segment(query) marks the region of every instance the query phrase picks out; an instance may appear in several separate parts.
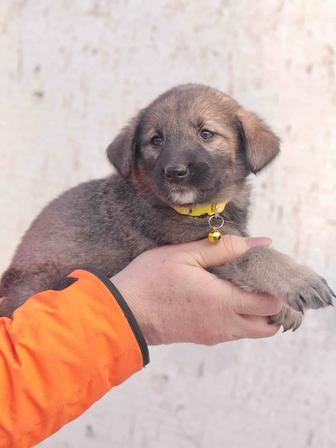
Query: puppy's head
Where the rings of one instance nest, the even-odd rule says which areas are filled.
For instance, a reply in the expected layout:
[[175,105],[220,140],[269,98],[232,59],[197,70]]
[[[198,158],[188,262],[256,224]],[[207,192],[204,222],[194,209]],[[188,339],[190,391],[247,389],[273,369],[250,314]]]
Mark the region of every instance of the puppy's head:
[[273,160],[279,152],[279,140],[265,124],[254,114],[243,109],[236,101],[213,88],[195,84],[189,84],[173,88],[160,96],[146,108],[142,110],[116,138],[107,149],[108,158],[122,176],[149,190],[167,204],[184,204],[212,202],[229,197],[234,186],[242,182],[249,173],[257,173]]

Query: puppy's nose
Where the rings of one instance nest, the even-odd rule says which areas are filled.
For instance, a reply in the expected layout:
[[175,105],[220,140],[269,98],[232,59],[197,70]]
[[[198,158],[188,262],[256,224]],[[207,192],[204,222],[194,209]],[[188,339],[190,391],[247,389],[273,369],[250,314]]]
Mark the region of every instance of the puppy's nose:
[[169,181],[177,181],[179,180],[187,177],[189,173],[189,170],[185,165],[179,164],[175,165],[171,165],[166,167],[165,166],[164,173],[166,177]]

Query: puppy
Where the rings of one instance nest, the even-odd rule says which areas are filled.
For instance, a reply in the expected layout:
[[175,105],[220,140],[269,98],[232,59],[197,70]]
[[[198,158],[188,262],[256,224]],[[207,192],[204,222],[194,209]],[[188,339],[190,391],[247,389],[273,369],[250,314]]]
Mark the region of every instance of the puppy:
[[[216,204],[229,201],[222,215],[225,221],[224,233],[246,236],[250,191],[246,178],[252,173],[258,173],[279,154],[279,140],[264,122],[254,114],[245,110],[233,99],[217,90],[203,85],[189,84],[173,88],[160,96],[146,108],[139,112],[107,148],[107,157],[119,173],[107,178],[84,183],[66,192],[49,204],[34,221],[19,246],[10,266],[1,279],[0,294],[4,299],[1,305],[0,314],[8,316],[31,295],[45,289],[51,289],[76,266],[90,265],[110,277],[122,269],[133,259],[145,250],[161,245],[187,242],[205,238],[209,232],[208,215],[192,216],[181,214],[181,206],[196,210],[200,204]],[[270,248],[254,248],[232,263],[215,269],[216,274],[247,290],[286,298],[287,303],[280,314],[272,318],[274,322],[282,324],[285,330],[299,328],[305,308],[320,308],[332,303],[332,292],[326,282],[310,269],[297,264],[288,257]]]

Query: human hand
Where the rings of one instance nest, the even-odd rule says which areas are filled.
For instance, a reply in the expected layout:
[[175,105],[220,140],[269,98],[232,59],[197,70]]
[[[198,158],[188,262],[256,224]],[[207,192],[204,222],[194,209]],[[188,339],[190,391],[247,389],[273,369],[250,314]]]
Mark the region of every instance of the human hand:
[[150,250],[140,255],[125,268],[111,279],[126,300],[136,319],[148,344],[167,344],[177,342],[190,342],[208,345],[245,338],[259,338],[272,336],[278,331],[279,325],[271,324],[268,317],[281,311],[283,303],[279,298],[248,293],[230,283],[219,278],[205,269],[207,268],[222,265],[240,256],[252,247],[269,245],[271,241],[266,238],[245,238],[226,234],[217,245],[211,245],[205,240],[180,245],[166,246]]

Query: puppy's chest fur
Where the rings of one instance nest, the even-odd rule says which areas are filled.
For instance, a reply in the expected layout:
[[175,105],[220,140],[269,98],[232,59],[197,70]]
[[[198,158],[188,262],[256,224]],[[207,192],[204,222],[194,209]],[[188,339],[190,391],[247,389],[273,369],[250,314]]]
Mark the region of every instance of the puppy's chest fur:
[[[40,213],[24,236],[9,268],[1,278],[0,295],[8,297],[14,308],[39,290],[52,287],[61,278],[78,266],[91,266],[110,277],[123,268],[138,255],[146,250],[160,245],[180,243],[198,240],[207,236],[209,230],[208,217],[196,217],[182,216],[148,192],[135,188],[132,183],[114,174],[109,178],[87,182],[68,191],[53,201]],[[224,214],[225,221],[224,233],[246,234],[247,209],[249,192],[247,186],[241,186],[240,202],[230,202]]]
[[[160,201],[150,193],[138,190],[131,184],[117,177],[113,177],[108,180],[113,186],[113,192],[112,197],[107,197],[105,206],[109,213],[115,230],[116,217],[120,229],[128,232],[134,235],[139,241],[142,247],[141,241],[149,240],[154,245],[176,244],[198,240],[206,237],[210,229],[208,222],[208,216],[194,217],[181,215],[173,209]],[[223,229],[223,233],[227,233],[245,235],[248,215],[249,193],[249,189],[247,185],[241,186],[241,196],[238,201],[230,201],[224,213],[225,224]]]

